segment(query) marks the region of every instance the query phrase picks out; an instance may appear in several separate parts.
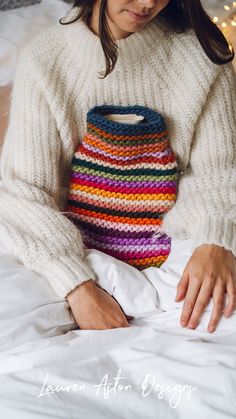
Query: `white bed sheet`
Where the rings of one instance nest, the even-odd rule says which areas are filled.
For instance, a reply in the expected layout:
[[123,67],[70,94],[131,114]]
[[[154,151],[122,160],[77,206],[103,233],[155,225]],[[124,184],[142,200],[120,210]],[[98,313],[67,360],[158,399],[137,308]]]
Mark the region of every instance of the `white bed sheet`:
[[0,12],[0,86],[12,84],[20,51],[32,38],[42,31],[54,24],[65,15],[68,10],[72,7],[72,4],[66,3],[62,0],[42,0],[42,2],[34,5]]
[[[196,330],[181,328],[179,320],[183,302],[174,303],[176,286],[182,271],[193,250],[191,240],[172,241],[172,252],[160,269],[150,268],[142,272],[96,250],[86,250],[87,259],[96,273],[96,281],[119,301],[126,314],[136,316],[130,323],[130,327],[106,330],[79,330],[73,320],[67,302],[58,298],[45,278],[26,269],[17,258],[12,256],[2,243],[0,249],[0,417],[4,419],[20,419],[79,418],[156,419],[188,419],[210,418],[221,419],[235,419],[236,403],[235,399],[236,377],[236,313],[229,319],[222,318],[215,332],[210,335],[206,330],[212,306],[211,299]],[[72,386],[63,389],[55,386]]]

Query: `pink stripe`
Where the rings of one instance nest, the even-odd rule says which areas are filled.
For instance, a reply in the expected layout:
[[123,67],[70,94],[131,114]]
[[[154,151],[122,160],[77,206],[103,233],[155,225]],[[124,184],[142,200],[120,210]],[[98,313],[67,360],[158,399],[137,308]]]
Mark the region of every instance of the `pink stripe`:
[[[119,193],[117,192],[131,194],[137,193],[140,194],[175,194],[176,190],[176,188],[172,188],[168,186],[163,188],[158,187],[158,181],[157,183],[157,187],[155,188],[146,186],[142,188],[137,188],[133,187],[129,188],[123,186],[121,187],[117,186],[113,187],[109,185],[102,184],[102,182],[99,184],[94,182],[88,181],[82,179],[78,179],[73,176],[72,175],[71,182],[73,182],[70,186],[70,187],[73,191],[73,184],[77,184],[86,186],[112,192]],[[108,181],[105,183],[108,184]]]

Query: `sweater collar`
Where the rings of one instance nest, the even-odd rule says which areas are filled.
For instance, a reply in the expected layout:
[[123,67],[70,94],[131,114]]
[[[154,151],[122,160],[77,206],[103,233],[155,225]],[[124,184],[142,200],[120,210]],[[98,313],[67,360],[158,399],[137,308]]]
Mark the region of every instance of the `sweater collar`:
[[[118,48],[118,60],[116,66],[120,64],[130,64],[136,62],[142,58],[150,55],[155,47],[164,35],[166,30],[163,24],[159,20],[155,19],[147,24],[142,31],[133,33],[127,37],[116,41]],[[105,63],[104,53],[98,36],[88,28],[87,24],[81,19],[67,25],[61,25],[64,31],[65,37],[69,45],[78,56],[83,57],[83,63],[100,70],[104,69]],[[70,15],[68,21],[72,20]]]

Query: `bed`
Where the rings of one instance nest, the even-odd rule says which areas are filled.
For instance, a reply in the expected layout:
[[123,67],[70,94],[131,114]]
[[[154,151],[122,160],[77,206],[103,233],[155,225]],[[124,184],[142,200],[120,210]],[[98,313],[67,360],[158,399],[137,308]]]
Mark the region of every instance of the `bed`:
[[95,271],[97,283],[116,298],[127,315],[133,316],[129,327],[105,330],[82,330],[76,327],[67,302],[56,297],[52,289],[43,277],[24,268],[20,261],[8,254],[2,242],[0,246],[0,321],[1,342],[0,363],[0,417],[10,419],[17,415],[17,419],[62,418],[112,418],[121,419],[146,418],[151,419],[188,418],[197,419],[202,418],[235,419],[236,405],[235,393],[236,379],[236,312],[228,319],[222,318],[215,332],[210,335],[206,330],[212,307],[211,299],[205,310],[198,327],[194,330],[179,327],[179,318],[183,302],[174,302],[176,284],[185,264],[191,255],[192,247],[191,240],[173,241],[171,254],[161,268],[149,268],[141,272],[94,249],[86,250],[86,259]]
[[[150,268],[142,272],[94,249],[86,250],[86,259],[96,273],[96,282],[118,301],[125,313],[133,317],[129,322],[129,327],[105,330],[81,330],[76,326],[67,301],[58,298],[45,278],[25,268],[19,260],[11,254],[0,240],[0,418],[5,419],[60,419],[85,419],[89,418],[140,419],[200,419],[236,419],[236,312],[228,319],[222,318],[215,332],[211,334],[206,331],[212,308],[212,299],[205,309],[199,325],[195,330],[180,327],[179,320],[184,301],[174,302],[177,282],[193,250],[192,240],[179,241],[175,239],[172,243],[172,252],[160,269]],[[10,56],[6,54],[6,45],[1,40],[0,55],[1,113],[7,116],[11,85],[19,51],[28,40],[39,30],[45,28],[64,15],[70,5],[58,0],[44,0],[39,4],[8,12],[0,12],[0,40],[4,38],[1,13],[5,13],[8,30],[18,27],[18,45],[12,40]],[[3,96],[7,98],[3,106]]]
[[4,11],[0,11],[0,150],[2,145],[8,122],[11,90],[17,63],[21,49],[36,35],[41,31],[56,23],[60,18],[64,16],[71,7],[71,3],[64,2],[63,0],[41,0],[41,3],[25,7],[11,9]]

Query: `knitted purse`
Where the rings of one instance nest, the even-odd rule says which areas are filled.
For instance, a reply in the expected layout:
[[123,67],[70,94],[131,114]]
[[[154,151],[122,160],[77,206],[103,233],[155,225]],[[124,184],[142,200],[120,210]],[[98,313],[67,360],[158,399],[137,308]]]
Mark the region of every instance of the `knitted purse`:
[[[72,167],[67,208],[68,216],[80,230],[85,247],[97,249],[129,264],[134,266],[140,270],[152,266],[159,267],[167,258],[171,249],[171,238],[159,231],[163,217],[173,206],[177,197],[178,172],[176,158],[170,146],[164,119],[159,113],[146,107],[137,105],[131,106],[121,106],[105,105],[93,107],[87,114],[87,130],[81,144],[77,148],[72,163]],[[136,124],[119,122],[119,118],[126,120],[136,116],[137,120],[143,120]]]

